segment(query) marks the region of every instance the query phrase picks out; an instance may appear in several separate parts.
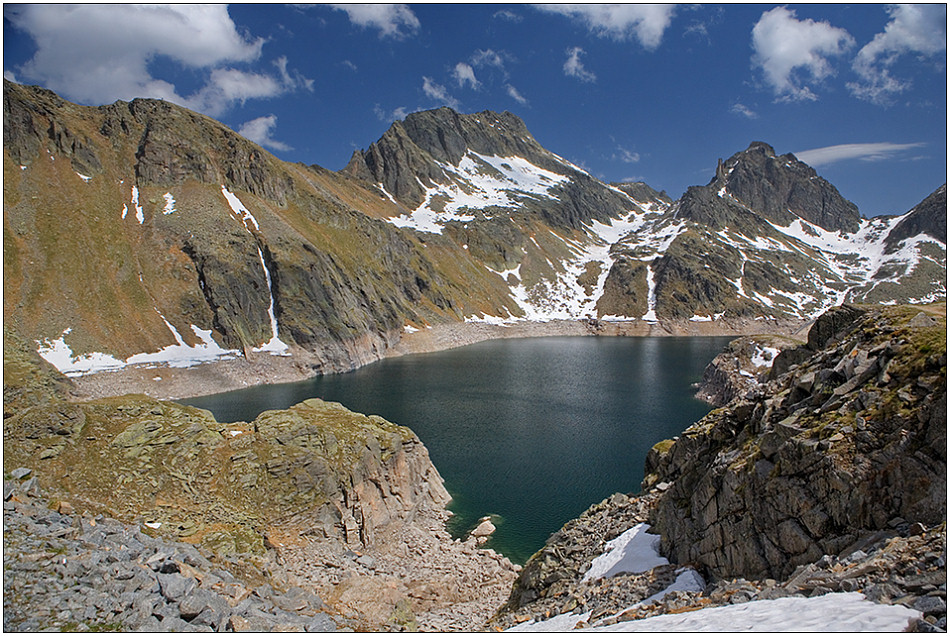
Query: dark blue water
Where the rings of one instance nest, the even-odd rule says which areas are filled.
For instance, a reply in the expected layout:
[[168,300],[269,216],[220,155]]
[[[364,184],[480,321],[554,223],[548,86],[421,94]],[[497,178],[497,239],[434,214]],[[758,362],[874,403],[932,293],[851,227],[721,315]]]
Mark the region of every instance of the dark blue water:
[[646,453],[656,442],[675,436],[708,412],[709,407],[691,396],[705,366],[727,344],[730,338],[624,338],[558,337],[488,341],[455,350],[383,360],[347,374],[325,376],[299,383],[256,387],[234,392],[192,399],[186,403],[211,410],[219,421],[251,421],[263,410],[284,408],[313,396],[341,403],[355,411],[377,415],[413,429],[427,447],[454,500],[449,507],[456,515],[451,529],[456,533],[468,532],[483,515],[492,514],[498,530],[488,545],[521,563],[542,546],[548,536],[591,505],[616,492],[638,492]]

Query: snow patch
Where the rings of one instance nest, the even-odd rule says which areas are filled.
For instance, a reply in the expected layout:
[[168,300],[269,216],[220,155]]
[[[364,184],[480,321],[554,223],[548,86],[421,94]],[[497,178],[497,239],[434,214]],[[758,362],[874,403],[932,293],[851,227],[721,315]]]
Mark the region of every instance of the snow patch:
[[647,267],[647,276],[646,276],[648,288],[648,311],[642,316],[642,320],[649,322],[657,322],[657,319],[655,311],[656,301],[656,287],[653,269],[649,264]]
[[163,210],[163,215],[170,215],[176,211],[176,203],[174,198],[171,193],[165,193],[163,196],[165,203]]
[[131,191],[131,202],[133,205],[136,212],[136,218],[141,226],[144,222],[144,215],[142,207],[139,204],[139,192],[137,186],[133,185]]
[[645,572],[659,566],[668,565],[669,561],[660,555],[658,550],[660,541],[660,535],[647,534],[650,526],[646,524],[637,524],[606,544],[606,551],[592,561],[590,567],[583,577],[582,582],[611,577],[621,573],[636,573]]
[[[584,630],[597,633],[616,632],[776,632],[895,632],[906,631],[910,622],[923,616],[920,612],[900,605],[875,604],[858,592],[843,593],[831,593],[811,598],[791,597],[769,600],[758,600],[740,604],[701,609],[696,611],[663,615]],[[560,620],[556,625],[549,626],[550,621],[520,625],[509,631],[555,631],[572,628],[570,621],[586,620],[590,616],[565,614],[550,620]]]
[[251,232],[251,224],[256,232],[261,230],[256,219],[238,197],[229,191],[224,184],[221,187],[222,193],[229,205],[234,217],[244,225],[248,232]]
[[714,319],[710,316],[703,316],[694,314],[689,320],[692,322],[712,322]]
[[458,213],[462,210],[481,210],[491,207],[510,208],[520,206],[520,199],[527,197],[557,198],[549,191],[559,184],[569,181],[568,177],[543,169],[520,157],[514,156],[504,157],[483,155],[470,151],[455,165],[438,162],[439,166],[450,180],[448,184],[425,185],[417,177],[417,181],[425,192],[424,201],[414,211],[386,220],[397,226],[435,234],[441,234],[445,224],[453,221],[466,222],[474,220],[475,216]]
[[76,172],[77,176],[79,176],[83,181],[88,183],[88,182],[93,178],[82,174],[78,172]]
[[213,339],[211,330],[203,330],[192,324],[191,328],[201,343],[191,347],[186,344],[177,330],[162,316],[163,320],[175,338],[176,344],[170,345],[157,352],[136,354],[123,361],[108,354],[96,352],[74,356],[70,346],[65,343],[65,338],[73,329],[66,329],[58,339],[51,341],[37,342],[38,346],[37,353],[69,378],[98,372],[119,370],[131,366],[143,366],[150,367],[162,364],[176,368],[190,367],[207,362],[235,358],[240,352],[221,348]]
[[763,346],[757,344],[756,349],[751,359],[752,364],[758,368],[765,367],[769,369],[780,352],[778,348]]

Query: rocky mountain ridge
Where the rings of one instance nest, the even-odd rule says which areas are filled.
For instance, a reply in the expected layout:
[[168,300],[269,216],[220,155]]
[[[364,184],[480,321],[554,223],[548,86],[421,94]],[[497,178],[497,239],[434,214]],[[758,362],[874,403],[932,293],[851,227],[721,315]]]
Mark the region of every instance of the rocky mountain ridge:
[[384,356],[407,330],[474,321],[499,322],[597,319],[661,326],[709,321],[762,323],[773,328],[809,320],[830,306],[853,299],[871,302],[920,301],[945,296],[945,188],[903,217],[861,220],[851,204],[810,168],[760,142],[724,161],[710,185],[692,188],[677,202],[643,184],[605,184],[541,146],[514,114],[489,112],[466,115],[445,108],[406,116],[339,173],[281,161],[211,119],[159,100],[137,100],[95,108],[76,106],[43,89],[4,82],[5,321],[63,371],[73,375],[153,365],[185,366],[202,362],[244,359],[254,368],[292,367],[298,375],[349,369]]

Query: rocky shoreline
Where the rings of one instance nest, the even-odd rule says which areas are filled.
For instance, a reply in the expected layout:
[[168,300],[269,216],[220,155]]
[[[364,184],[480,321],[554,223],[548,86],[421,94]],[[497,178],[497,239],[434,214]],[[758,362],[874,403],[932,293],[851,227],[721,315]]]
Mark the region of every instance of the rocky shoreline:
[[385,357],[391,357],[448,350],[492,339],[562,336],[647,337],[734,336],[766,333],[801,339],[811,321],[761,321],[748,319],[739,321],[671,322],[572,320],[540,322],[525,321],[500,324],[485,322],[448,323],[401,334],[397,343],[382,353],[375,349],[365,351],[347,365],[323,366],[314,353],[292,346],[290,356],[247,353],[247,357],[219,361],[183,368],[165,366],[133,367],[72,377],[76,399],[85,400],[139,393],[158,399],[183,399],[224,392],[265,384],[277,384],[307,380],[320,373],[346,372]]

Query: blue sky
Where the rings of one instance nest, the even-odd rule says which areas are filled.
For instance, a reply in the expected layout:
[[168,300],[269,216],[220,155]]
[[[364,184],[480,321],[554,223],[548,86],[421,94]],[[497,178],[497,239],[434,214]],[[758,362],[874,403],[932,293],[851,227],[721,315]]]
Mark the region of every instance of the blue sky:
[[520,116],[541,144],[607,181],[641,180],[674,196],[711,179],[717,161],[745,148],[752,140],[769,142],[778,153],[795,152],[869,215],[905,212],[947,179],[946,5],[525,5],[171,5],[4,5],[4,70],[7,79],[45,86],[78,103],[97,105],[137,97],[162,97],[210,115],[287,159],[340,170],[354,151],[376,141],[394,120],[414,111],[447,105],[463,112],[508,110]]

